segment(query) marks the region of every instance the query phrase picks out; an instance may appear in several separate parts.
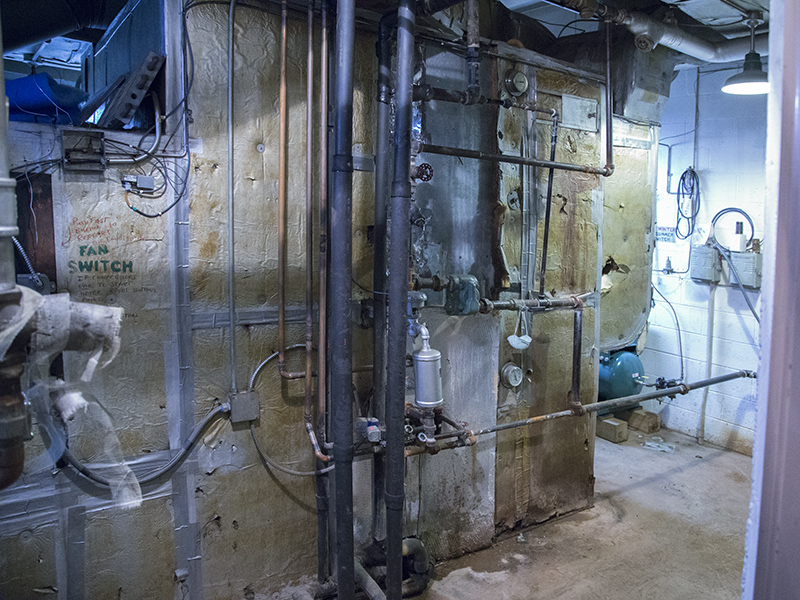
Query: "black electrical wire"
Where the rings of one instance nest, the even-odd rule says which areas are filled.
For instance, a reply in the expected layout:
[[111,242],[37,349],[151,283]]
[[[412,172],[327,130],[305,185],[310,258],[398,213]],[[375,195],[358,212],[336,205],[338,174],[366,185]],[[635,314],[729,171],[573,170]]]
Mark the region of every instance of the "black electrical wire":
[[[200,438],[210,425],[219,417],[230,410],[230,406],[226,404],[215,407],[193,429],[180,450],[162,467],[153,471],[138,479],[139,485],[145,485],[153,482],[165,476],[181,463],[192,451]],[[78,460],[72,453],[70,449],[65,448],[62,458],[83,476],[98,485],[111,488],[112,482],[92,470]]]
[[652,288],[666,303],[671,311],[675,322],[678,339],[678,345],[680,361],[680,370],[681,372],[679,382],[683,382],[685,374],[684,371],[684,359],[682,343],[682,333],[677,313],[673,305],[655,286],[651,284]]
[[575,27],[574,28],[574,24],[580,22],[595,22],[599,24],[600,20],[591,18],[593,19],[575,19],[571,21],[564,25],[556,36],[556,38],[560,38],[563,34],[566,29],[570,27],[574,29],[579,33],[587,33],[588,30],[582,30]]
[[[681,176],[679,181],[677,193],[677,211],[675,235],[678,239],[685,240],[690,238],[694,233],[696,224],[696,220],[700,210],[700,183],[698,174],[692,167],[688,167]],[[685,223],[685,228],[682,232],[682,223]]]

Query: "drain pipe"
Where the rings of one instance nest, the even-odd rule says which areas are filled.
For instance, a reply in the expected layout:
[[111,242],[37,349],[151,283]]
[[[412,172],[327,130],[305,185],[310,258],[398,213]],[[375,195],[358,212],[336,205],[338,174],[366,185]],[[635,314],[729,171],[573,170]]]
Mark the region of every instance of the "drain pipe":
[[335,462],[336,568],[339,600],[353,600],[355,592],[353,512],[353,470],[352,341],[350,322],[352,283],[352,198],[353,172],[352,146],[353,132],[353,79],[355,20],[355,0],[339,0],[337,7],[336,34],[336,71],[334,116],[335,122],[335,153],[332,166],[333,192],[330,218],[331,236],[331,285],[329,335],[334,344],[330,348],[333,448]]
[[398,11],[397,46],[397,75],[395,88],[396,108],[394,175],[391,196],[391,228],[389,262],[388,350],[386,426],[386,481],[385,490],[387,535],[386,548],[387,570],[386,588],[388,600],[400,600],[402,596],[402,539],[404,492],[404,432],[407,313],[410,231],[411,182],[410,178],[413,64],[414,60],[415,4],[414,0],[400,0]]

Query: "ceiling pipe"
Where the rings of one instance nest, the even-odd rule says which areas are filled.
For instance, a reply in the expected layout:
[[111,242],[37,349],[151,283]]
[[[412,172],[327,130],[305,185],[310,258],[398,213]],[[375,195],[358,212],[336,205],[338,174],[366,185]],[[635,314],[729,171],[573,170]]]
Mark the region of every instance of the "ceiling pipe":
[[[600,4],[593,0],[549,0],[554,4],[579,12],[581,18],[597,17],[624,26],[634,34],[637,48],[643,51],[652,51],[656,46],[661,45],[704,62],[715,63],[723,63],[739,61],[750,49],[750,40],[749,36],[718,42],[707,41],[684,31],[676,26],[658,21],[647,15],[637,12],[630,12]],[[755,36],[755,51],[763,55],[768,54],[768,33],[763,33]]]

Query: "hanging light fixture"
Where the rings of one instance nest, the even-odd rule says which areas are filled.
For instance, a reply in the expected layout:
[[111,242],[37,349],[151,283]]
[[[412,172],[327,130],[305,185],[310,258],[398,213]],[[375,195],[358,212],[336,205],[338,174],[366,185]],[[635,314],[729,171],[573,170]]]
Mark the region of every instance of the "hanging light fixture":
[[755,28],[761,21],[757,12],[750,12],[748,23],[750,28],[751,50],[745,57],[743,71],[728,78],[721,90],[727,94],[745,95],[754,95],[765,94],[769,92],[768,74],[763,71],[761,57],[755,50]]

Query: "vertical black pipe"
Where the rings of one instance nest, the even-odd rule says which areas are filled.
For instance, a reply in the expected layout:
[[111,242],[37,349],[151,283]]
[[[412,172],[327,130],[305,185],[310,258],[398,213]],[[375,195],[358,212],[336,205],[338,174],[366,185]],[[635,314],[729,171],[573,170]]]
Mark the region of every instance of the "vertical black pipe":
[[[545,296],[545,282],[549,235],[553,186],[554,172],[554,168],[550,167],[548,175],[548,182],[546,199],[545,220],[543,236],[543,243],[541,263],[539,297],[542,298]],[[551,143],[550,162],[554,162],[556,150],[558,130],[558,116],[554,113],[553,120],[551,138]]]
[[352,367],[352,343],[350,327],[352,264],[352,178],[353,71],[355,22],[355,0],[340,0],[337,4],[335,74],[335,104],[334,111],[335,131],[334,154],[332,162],[333,193],[330,215],[331,245],[331,283],[329,331],[331,367],[332,422],[335,464],[335,484],[337,580],[339,600],[352,600],[354,596],[354,562],[352,464],[353,460]]
[[[390,137],[391,133],[391,37],[396,21],[396,13],[389,13],[380,20],[377,48],[378,64],[378,103],[376,141],[375,197],[374,222],[374,262],[373,285],[374,328],[373,335],[373,414],[381,423],[385,423],[386,406],[386,277],[387,211],[391,173]],[[385,485],[385,465],[383,453],[376,453],[373,460],[373,538],[379,542],[385,540],[385,508],[383,496]]]
[[403,433],[405,390],[406,323],[410,237],[410,211],[411,191],[410,174],[412,107],[412,81],[414,65],[415,2],[411,0],[400,0],[398,11],[397,46],[397,75],[395,88],[396,108],[394,178],[391,194],[391,227],[389,260],[388,357],[386,424],[387,447],[386,452],[386,514],[387,540],[386,544],[387,570],[387,600],[402,600],[402,537],[404,490],[404,462]]
[[580,402],[581,386],[581,365],[582,343],[583,312],[581,307],[577,307],[574,311],[573,355],[572,366],[572,383],[569,395],[569,405],[575,415],[579,415],[585,412]]

